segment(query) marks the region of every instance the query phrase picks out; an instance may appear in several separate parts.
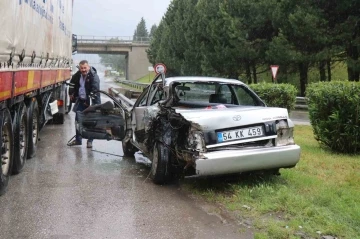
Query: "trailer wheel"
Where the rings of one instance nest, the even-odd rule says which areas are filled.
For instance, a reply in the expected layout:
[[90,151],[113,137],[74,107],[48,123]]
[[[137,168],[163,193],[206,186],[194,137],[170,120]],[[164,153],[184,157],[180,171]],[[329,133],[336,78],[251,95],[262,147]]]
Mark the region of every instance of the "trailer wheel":
[[1,162],[0,169],[0,195],[4,194],[6,190],[8,183],[11,171],[13,158],[13,140],[12,125],[11,116],[8,110],[7,109],[0,112],[0,144],[1,148],[0,151],[0,164]]
[[16,121],[14,127],[14,160],[12,170],[12,174],[16,174],[20,173],[24,166],[27,158],[28,140],[29,129],[28,124],[27,111],[26,107],[24,103],[22,103],[16,112]]
[[31,102],[27,109],[28,125],[29,132],[28,135],[28,146],[27,157],[28,159],[34,157],[36,153],[36,147],[38,142],[39,134],[39,112],[38,103],[36,99],[32,101]]
[[134,147],[130,141],[125,141],[125,138],[122,142],[122,144],[123,152],[124,156],[129,157],[133,157],[135,153],[136,152],[138,151],[136,147]]
[[153,156],[151,170],[151,177],[154,183],[157,184],[163,184],[168,182],[171,178],[171,169],[170,160],[171,154],[168,148],[164,146],[164,145],[160,143],[156,143],[154,146],[153,152]]

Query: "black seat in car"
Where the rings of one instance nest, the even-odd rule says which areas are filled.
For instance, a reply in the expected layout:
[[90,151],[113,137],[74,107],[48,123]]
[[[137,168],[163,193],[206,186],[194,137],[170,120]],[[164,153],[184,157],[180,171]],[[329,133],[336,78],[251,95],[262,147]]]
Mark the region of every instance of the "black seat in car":
[[227,103],[227,100],[224,94],[211,94],[209,98],[209,103]]

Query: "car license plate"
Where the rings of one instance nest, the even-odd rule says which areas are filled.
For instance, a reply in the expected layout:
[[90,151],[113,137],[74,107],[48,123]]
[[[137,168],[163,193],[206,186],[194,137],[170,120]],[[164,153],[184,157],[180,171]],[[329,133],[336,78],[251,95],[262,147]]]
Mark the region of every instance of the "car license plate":
[[262,136],[264,135],[263,128],[262,126],[258,126],[256,127],[252,127],[234,130],[229,131],[219,132],[217,134],[218,138],[218,142],[223,142],[235,140],[239,140],[249,138]]

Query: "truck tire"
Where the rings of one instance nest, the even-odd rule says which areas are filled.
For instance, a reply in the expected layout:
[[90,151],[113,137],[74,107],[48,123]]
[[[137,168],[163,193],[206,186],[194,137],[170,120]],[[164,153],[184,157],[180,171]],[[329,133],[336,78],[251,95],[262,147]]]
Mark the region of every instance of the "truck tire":
[[136,147],[134,147],[130,141],[131,140],[126,141],[125,138],[122,142],[122,144],[123,152],[124,156],[129,157],[133,157],[134,155],[138,150]]
[[37,100],[33,100],[29,105],[27,109],[28,127],[29,131],[28,136],[28,141],[27,158],[29,159],[35,156],[36,152],[36,149],[39,137],[39,111],[38,104]]
[[8,184],[12,166],[13,158],[13,145],[14,141],[13,139],[12,124],[10,112],[6,109],[0,112],[0,154],[0,195],[4,194],[6,190]]
[[161,143],[156,142],[154,146],[153,153],[152,163],[151,168],[151,174],[150,174],[152,179],[155,184],[164,184],[168,182],[171,178],[171,164],[170,160],[171,154],[169,149]]
[[13,174],[17,174],[21,172],[25,164],[27,158],[28,140],[29,129],[28,124],[27,111],[26,107],[24,103],[21,103],[16,111],[16,119],[14,123],[14,159],[13,163],[12,172]]

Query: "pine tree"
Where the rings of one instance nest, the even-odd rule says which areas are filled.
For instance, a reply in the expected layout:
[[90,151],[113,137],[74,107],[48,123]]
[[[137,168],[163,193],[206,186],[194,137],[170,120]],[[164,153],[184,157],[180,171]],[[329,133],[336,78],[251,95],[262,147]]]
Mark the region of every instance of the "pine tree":
[[149,34],[149,38],[152,38],[154,35],[157,29],[158,28],[156,24],[155,24],[153,25],[152,26]]
[[146,23],[143,16],[138,24],[136,29],[134,33],[133,40],[136,41],[146,41],[149,36],[149,35],[148,31],[146,27]]

